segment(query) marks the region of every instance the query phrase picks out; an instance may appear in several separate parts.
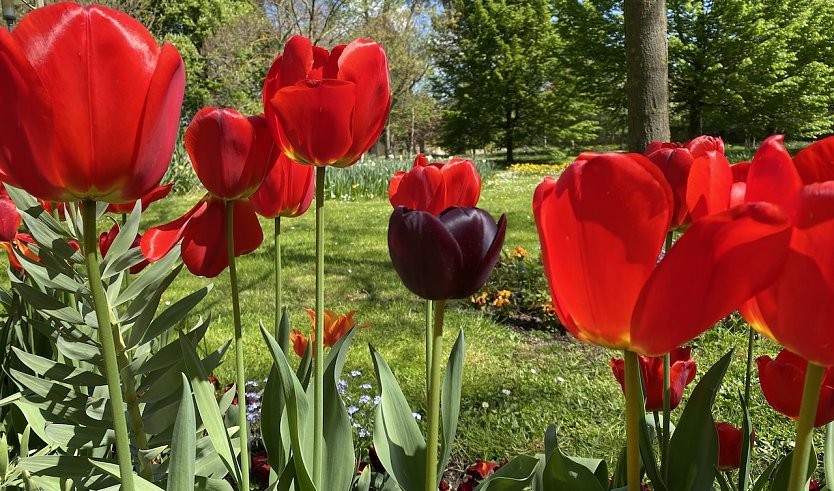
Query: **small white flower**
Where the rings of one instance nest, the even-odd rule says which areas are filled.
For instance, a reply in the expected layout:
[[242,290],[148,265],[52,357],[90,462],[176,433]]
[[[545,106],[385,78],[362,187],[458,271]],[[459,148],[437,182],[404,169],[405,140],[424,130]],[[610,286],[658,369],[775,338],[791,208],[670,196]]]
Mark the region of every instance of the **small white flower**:
[[501,392],[503,395],[507,396],[511,395],[511,391],[508,389],[502,389]]
[[535,374],[537,374],[537,370],[535,368],[531,368],[530,371],[530,373]]
[[564,377],[558,376],[557,375],[556,380],[559,383],[564,383],[565,381]]
[[489,407],[489,403],[485,401],[483,403],[482,401],[481,407],[484,409],[488,409]]

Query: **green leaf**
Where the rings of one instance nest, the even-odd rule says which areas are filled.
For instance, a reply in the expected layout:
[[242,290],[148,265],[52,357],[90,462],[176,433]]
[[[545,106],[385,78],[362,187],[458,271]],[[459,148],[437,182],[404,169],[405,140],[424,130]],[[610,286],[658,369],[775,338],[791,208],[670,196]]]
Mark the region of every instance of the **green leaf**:
[[74,324],[82,324],[84,321],[78,311],[66,305],[56,297],[45,293],[21,281],[12,280],[12,286],[25,301],[35,307],[41,312],[53,318]]
[[49,379],[55,380],[65,384],[89,386],[93,386],[106,385],[106,380],[99,374],[59,363],[21,350],[16,347],[12,347],[15,354],[23,364],[37,374]]
[[[769,489],[772,491],[787,491],[789,482],[794,452],[792,449],[781,461],[773,474]],[[810,451],[810,456],[807,469],[806,480],[810,478],[816,469],[817,463],[816,453],[813,446]]]
[[463,330],[460,330],[458,338],[454,344],[447,363],[444,378],[441,397],[442,447],[438,464],[438,486],[452,452],[459,417],[463,368],[463,364],[465,356],[465,344]]
[[112,242],[107,253],[104,257],[104,261],[111,261],[117,257],[122,255],[130,250],[138,232],[141,218],[141,202],[137,201],[132,211],[125,222],[121,227],[116,237]]
[[278,376],[284,395],[292,448],[295,475],[301,489],[315,491],[310,475],[311,468],[305,462],[312,462],[312,437],[309,431],[310,423],[309,406],[305,391],[293,372],[282,350],[275,339],[271,335],[261,323],[262,335],[266,341],[272,355],[274,364],[278,371]]
[[111,299],[114,308],[131,301],[141,295],[148,295],[162,279],[176,269],[181,269],[181,265],[175,266],[176,262],[180,255],[178,247],[175,247],[159,261],[151,264],[133,281],[128,286],[116,299]]
[[195,466],[196,458],[196,418],[190,385],[186,376],[182,373],[182,395],[174,428],[169,466],[167,491],[192,491],[194,487]]
[[9,465],[9,448],[7,442],[5,432],[0,435],[0,483],[7,473]]
[[403,491],[418,491],[425,490],[425,480],[426,444],[412,411],[393,374],[382,356],[371,346],[371,353],[379,386],[380,403],[376,406],[373,440],[379,458],[385,468]]
[[[90,459],[89,461],[92,465],[94,467],[118,479],[121,481],[119,466],[109,462],[99,461]],[[134,474],[134,489],[137,491],[160,491],[158,487],[139,476]]]
[[182,269],[183,265],[181,264],[175,268],[152,285],[149,285],[147,291],[143,292],[136,297],[128,307],[122,323],[122,329],[130,327],[130,335],[125,346],[132,347],[137,346],[140,340],[143,339],[154,317],[162,296],[166,290],[174,280]]
[[668,477],[668,489],[679,491],[698,491],[709,488],[714,484],[718,457],[718,437],[712,413],[712,405],[731,361],[733,349],[713,365],[701,379],[693,391],[688,401],[671,440],[670,445]]
[[745,490],[749,488],[751,480],[750,472],[753,444],[753,431],[747,402],[739,391],[739,399],[743,409],[742,432],[742,440],[740,464],[738,479],[738,489]]
[[207,295],[213,289],[212,285],[208,285],[177,301],[170,306],[155,318],[151,323],[148,329],[137,344],[141,345],[153,340],[162,334],[177,326]]
[[179,340],[186,368],[186,372],[191,383],[198,411],[215,449],[229,471],[236,481],[240,482],[240,469],[236,458],[214,394],[214,388],[209,380],[192,343],[183,335]]
[[20,458],[18,465],[21,469],[28,471],[35,475],[45,475],[66,478],[80,478],[89,475],[93,469],[89,459],[85,457],[75,456],[56,456],[39,456]]
[[112,445],[115,441],[115,434],[112,429],[62,424],[47,424],[45,427],[46,434],[55,442],[61,446],[71,450],[80,449],[97,448]]
[[353,488],[353,491],[370,491],[371,479],[370,466],[366,466],[357,480]]
[[547,457],[542,477],[543,489],[550,491],[605,491],[605,487],[600,484],[596,476],[586,467],[566,457],[558,447],[557,435],[555,425],[550,425],[546,432],[546,440],[551,442],[552,447],[546,450]]
[[[285,419],[285,400],[282,385],[279,380],[277,368],[272,367],[262,395],[262,407],[261,430],[263,441],[269,457],[269,462],[272,467],[279,470],[285,468],[290,454],[291,443],[286,431],[282,432],[282,419]],[[284,307],[279,325],[278,339],[279,345],[284,353],[288,353],[289,346],[283,346],[284,342],[288,343],[289,333],[289,319],[287,309]],[[284,423],[283,428],[289,428]]]
[[[157,370],[162,370],[170,367],[182,361],[182,354],[180,346],[176,343],[170,343],[160,349],[149,358],[143,361],[138,360],[128,365],[127,369],[129,373],[136,374],[147,374]],[[210,324],[211,320],[211,313],[207,318],[199,323],[193,330],[181,335],[187,337],[192,345],[197,346],[205,335]]]
[[759,477],[753,485],[750,491],[763,491],[765,487],[770,481],[771,476],[773,475],[777,466],[781,463],[782,457],[774,460],[768,465],[763,473]]
[[826,434],[824,450],[824,469],[826,481],[829,485],[834,485],[834,423],[830,423],[826,425]]
[[607,464],[604,459],[588,458],[568,456],[569,459],[587,468],[594,474],[602,487],[606,488],[608,487],[609,479]]
[[539,463],[539,458],[522,455],[515,458],[511,461],[500,468],[494,473],[481,482],[475,489],[475,491],[521,491],[527,488],[532,481]]

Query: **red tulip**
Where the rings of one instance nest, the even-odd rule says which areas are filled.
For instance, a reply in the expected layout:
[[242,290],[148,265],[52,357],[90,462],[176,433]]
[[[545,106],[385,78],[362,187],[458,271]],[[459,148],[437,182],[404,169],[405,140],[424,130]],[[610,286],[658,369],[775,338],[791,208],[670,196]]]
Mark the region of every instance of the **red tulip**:
[[793,160],[781,143],[782,136],[774,136],[764,141],[754,157],[749,172],[745,199],[767,201],[780,205],[790,219],[790,242],[786,261],[774,283],[742,306],[741,312],[754,328],[803,358],[823,366],[834,366],[834,338],[831,333],[834,322],[834,255],[827,252],[834,249],[834,181],[803,185],[798,169],[803,168],[808,173],[808,163],[817,164],[824,161],[829,143],[825,140],[811,145],[802,151],[803,157]]
[[708,136],[700,136],[688,142],[683,147],[678,144],[654,142],[648,146],[644,154],[661,169],[673,192],[674,206],[671,224],[671,228],[677,228],[710,214],[725,210],[729,206],[732,183],[732,176],[729,163],[724,155],[724,147],[722,139]]
[[284,217],[298,217],[307,211],[313,198],[315,177],[313,168],[294,162],[281,153],[276,163],[264,180],[261,186],[251,199],[253,207],[258,214],[267,218]]
[[[114,224],[112,228],[107,232],[101,233],[99,237],[99,249],[102,256],[106,255],[110,248],[110,247],[120,231],[119,226]],[[129,272],[132,274],[137,274],[150,264],[147,260],[141,262],[134,265],[129,268]],[[130,248],[139,247],[142,236],[141,234],[137,234]]]
[[[808,361],[786,349],[782,349],[774,361],[768,356],[759,357],[756,361],[759,371],[759,379],[763,394],[770,405],[777,411],[795,420],[799,417],[803,389]],[[834,372],[830,367],[826,367],[815,418],[814,426],[819,427],[834,421]]]
[[435,163],[429,164],[427,158],[420,153],[416,158],[412,169],[407,172],[397,172],[391,179],[388,191],[389,199],[393,207],[402,206],[412,210],[426,211],[437,216],[449,207],[475,207],[480,197],[481,179],[473,162],[455,157],[446,163]]
[[16,249],[24,256],[38,263],[42,263],[40,259],[28,246],[28,244],[35,244],[35,242],[31,235],[23,233],[18,233],[9,241],[4,241],[0,242],[0,247],[6,250],[11,267],[18,271],[24,271],[24,268],[14,251]]
[[290,334],[290,339],[293,346],[293,349],[297,356],[303,357],[307,349],[308,343],[309,342],[308,338],[297,329],[293,329]]
[[165,42],[161,48],[146,28],[127,14],[96,5],[82,6],[72,3],[57,3],[36,10],[25,16],[13,31],[0,30],[0,92],[4,97],[4,107],[0,114],[0,166],[12,184],[41,199],[54,202],[92,199],[113,203],[122,203],[139,199],[158,185],[169,164],[176,139],[185,80],[183,60],[173,45]]
[[[675,409],[680,403],[686,386],[694,380],[697,366],[695,362],[691,357],[691,348],[677,348],[670,353],[671,368],[670,373],[670,409]],[[663,410],[663,395],[664,389],[663,368],[664,362],[662,357],[652,357],[638,356],[639,364],[641,369],[646,399],[645,410],[650,412]],[[625,371],[624,360],[620,358],[611,358],[611,367],[615,377],[625,391]]]
[[264,113],[283,152],[294,161],[307,165],[346,167],[353,164],[378,138],[385,124],[390,106],[390,93],[387,60],[383,48],[373,41],[361,39],[352,42],[346,46],[337,46],[329,53],[325,49],[312,45],[309,39],[294,35],[286,44],[282,55],[276,58],[266,78],[263,91]]
[[733,178],[730,201],[730,206],[736,206],[744,203],[746,195],[746,182],[750,166],[750,162],[741,162],[732,166],[731,170]]
[[15,204],[11,199],[5,187],[0,182],[0,241],[7,242],[13,240],[19,229],[21,222],[21,217]]
[[534,214],[542,247],[543,262],[554,306],[562,322],[571,333],[583,341],[617,349],[627,349],[645,355],[661,355],[689,341],[771,283],[779,272],[789,235],[786,216],[776,206],[764,203],[746,205],[708,216],[694,223],[658,264],[658,259],[674,210],[671,190],[659,169],[641,155],[608,153],[570,165],[558,180],[547,178],[536,190],[533,201]]
[[[170,192],[173,186],[173,183],[164,185],[158,186],[145,195],[141,199],[141,210],[144,212],[150,204],[166,197]],[[107,208],[107,212],[118,214],[124,214],[131,213],[135,205],[136,201],[120,204],[110,204]]]
[[[224,201],[207,195],[184,215],[170,223],[149,229],[141,239],[140,246],[143,253],[150,262],[154,262],[162,258],[182,239],[182,260],[194,275],[209,277],[216,277],[228,266],[228,252],[226,238],[226,214]],[[234,215],[233,220],[235,257],[254,251],[264,239],[257,217],[248,199],[234,201]]]
[[719,470],[727,470],[738,469],[740,466],[743,438],[743,434],[742,430],[728,423],[721,422],[715,424],[716,430],[718,434],[719,448],[719,457],[718,466]]
[[449,208],[437,217],[427,212],[397,207],[390,218],[388,233],[389,252],[395,269],[407,288],[422,298],[436,300],[467,298],[483,287],[498,260],[506,231],[506,218],[503,214],[497,224],[489,213],[477,208]]
[[203,108],[194,116],[185,133],[185,145],[198,178],[212,195],[223,200],[235,200],[249,197],[259,188],[277,160],[279,155],[270,131],[263,116],[246,117],[232,109]]

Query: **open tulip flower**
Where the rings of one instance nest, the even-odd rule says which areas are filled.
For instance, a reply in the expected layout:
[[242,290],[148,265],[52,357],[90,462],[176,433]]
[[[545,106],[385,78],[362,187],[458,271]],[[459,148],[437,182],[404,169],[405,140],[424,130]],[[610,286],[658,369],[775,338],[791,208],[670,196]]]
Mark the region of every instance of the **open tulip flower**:
[[[141,210],[144,212],[150,204],[164,198],[169,194],[173,187],[173,183],[169,184],[158,186],[153,189],[141,198]],[[136,201],[118,204],[109,204],[106,211],[110,213],[119,214],[128,214],[132,212],[135,206]]]
[[623,349],[646,355],[659,356],[691,340],[772,282],[779,273],[789,235],[786,215],[777,207],[767,203],[748,204],[707,216],[693,224],[658,263],[658,258],[674,213],[673,193],[658,167],[641,155],[609,153],[576,162],[568,167],[558,180],[547,178],[536,190],[533,202],[534,214],[542,247],[543,262],[555,309],[567,330],[583,341],[615,349]]
[[476,208],[449,208],[437,217],[427,211],[411,210],[401,206],[395,209],[389,221],[388,236],[389,253],[395,269],[407,288],[424,299],[441,300],[466,298],[482,288],[499,258],[506,231],[506,218],[503,214],[497,223],[487,211]]
[[740,466],[743,438],[743,434],[742,430],[728,423],[720,422],[715,425],[718,436],[719,446],[719,457],[718,466],[719,470],[727,470],[738,469]]
[[[756,361],[759,372],[759,379],[763,394],[770,405],[777,411],[795,420],[799,418],[803,389],[808,364],[806,360],[786,349],[782,349],[774,360],[767,356],[759,357]],[[825,371],[813,426],[819,427],[834,421],[834,371],[828,366]]]
[[346,167],[352,164],[375,143],[384,127],[390,107],[390,93],[388,69],[385,52],[379,44],[369,40],[358,39],[345,46],[337,46],[331,51],[312,45],[309,39],[294,35],[286,44],[283,52],[273,63],[266,78],[263,91],[264,111],[282,151],[295,161],[306,165]]
[[5,101],[0,116],[0,167],[7,182],[41,199],[56,202],[91,199],[113,203],[123,203],[139,199],[158,185],[168,167],[176,139],[184,90],[185,76],[183,61],[173,44],[164,43],[161,48],[147,29],[127,14],[96,5],[85,6],[64,2],[37,9],[25,16],[12,32],[0,28],[0,89]]
[[262,184],[252,197],[252,205],[257,213],[267,218],[286,217],[298,217],[307,211],[312,201],[314,192],[314,167],[299,164],[291,160],[285,155],[281,153],[277,161],[265,178]]
[[722,139],[709,136],[700,136],[682,145],[670,143],[654,142],[646,148],[644,155],[661,169],[672,190],[674,203],[671,224],[672,229],[686,226],[692,221],[707,215],[728,209],[733,181],[729,163],[724,154],[724,145]]
[[[333,347],[337,342],[355,326],[356,322],[353,317],[357,311],[353,310],[341,316],[330,310],[325,310],[324,327],[324,334],[323,345],[329,348]],[[294,329],[290,335],[292,345],[295,352],[299,357],[303,356],[307,348],[308,342],[308,338],[297,329]],[[307,307],[306,311],[311,316],[311,329],[310,340],[315,340],[316,334],[315,328],[316,322],[315,312]],[[357,329],[362,329],[370,326],[372,324],[366,323],[357,327]]]
[[[691,357],[691,348],[677,348],[670,353],[670,410],[675,409],[680,403],[686,386],[694,380],[696,373],[696,363]],[[646,398],[645,410],[651,412],[663,410],[663,403],[664,381],[663,370],[664,362],[663,357],[652,357],[638,356]],[[611,358],[611,367],[615,377],[625,391],[625,373],[624,360],[620,358]]]
[[[228,251],[226,243],[226,224],[225,201],[209,196],[205,196],[194,207],[181,217],[167,224],[151,228],[142,236],[140,244],[142,252],[151,263],[157,261],[166,255],[182,239],[182,260],[193,274],[206,277],[215,277],[228,267]],[[234,205],[234,252],[236,257],[254,251],[263,240],[263,235],[256,215],[249,200],[235,200]]]
[[392,178],[389,184],[388,197],[393,207],[403,206],[409,209],[426,211],[437,216],[449,207],[475,207],[480,197],[481,179],[473,162],[469,160],[454,158],[445,163],[428,163],[428,159],[422,154],[416,157],[413,167],[407,172],[397,172]]

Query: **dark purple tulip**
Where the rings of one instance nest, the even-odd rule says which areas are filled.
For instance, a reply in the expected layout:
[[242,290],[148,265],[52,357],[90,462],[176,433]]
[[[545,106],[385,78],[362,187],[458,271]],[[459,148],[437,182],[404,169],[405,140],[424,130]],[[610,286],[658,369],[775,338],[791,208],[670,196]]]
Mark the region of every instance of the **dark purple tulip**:
[[400,206],[395,209],[389,221],[388,237],[389,251],[393,265],[406,287],[422,298],[433,300],[442,300],[468,297],[482,288],[499,258],[506,231],[506,218],[503,214],[497,224],[490,214],[478,208],[449,208],[437,217],[428,212],[413,210]]

